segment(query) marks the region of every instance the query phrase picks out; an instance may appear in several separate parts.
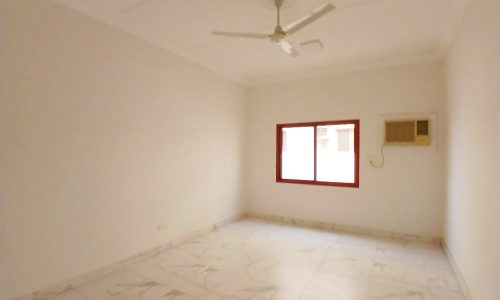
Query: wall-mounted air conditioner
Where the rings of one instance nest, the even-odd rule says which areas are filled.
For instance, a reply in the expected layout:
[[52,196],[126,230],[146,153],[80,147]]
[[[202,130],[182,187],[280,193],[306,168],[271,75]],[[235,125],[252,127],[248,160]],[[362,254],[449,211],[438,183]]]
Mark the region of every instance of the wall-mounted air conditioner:
[[385,139],[384,144],[389,146],[393,145],[410,146],[430,146],[430,121],[427,119],[417,119],[413,120],[385,120]]

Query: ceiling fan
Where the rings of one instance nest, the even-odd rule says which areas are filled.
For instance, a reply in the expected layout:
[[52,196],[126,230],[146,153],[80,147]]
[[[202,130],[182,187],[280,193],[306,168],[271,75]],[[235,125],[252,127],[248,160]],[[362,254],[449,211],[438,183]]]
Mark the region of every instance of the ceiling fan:
[[329,3],[322,5],[308,15],[295,21],[283,28],[280,24],[280,9],[284,1],[285,0],[274,0],[277,11],[277,25],[274,32],[272,34],[250,33],[217,31],[213,31],[213,35],[222,36],[246,38],[263,39],[268,39],[278,44],[286,53],[292,57],[296,57],[299,56],[299,52],[294,48],[286,38],[310,24],[335,8],[333,4]]

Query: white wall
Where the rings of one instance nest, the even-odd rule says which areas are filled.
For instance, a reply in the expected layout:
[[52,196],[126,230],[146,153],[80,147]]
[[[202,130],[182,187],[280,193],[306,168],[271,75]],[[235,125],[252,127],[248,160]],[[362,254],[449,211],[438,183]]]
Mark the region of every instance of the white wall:
[[[244,121],[247,90],[229,81],[138,39],[95,20],[46,1],[0,1],[0,268],[0,299],[5,299],[51,285],[157,246],[169,240],[238,214],[241,210],[240,204]],[[156,230],[159,223],[167,223],[167,230]]]
[[[383,230],[438,237],[442,236],[443,208],[443,154],[441,117],[443,113],[444,97],[443,69],[439,63],[426,63],[378,70],[373,70],[264,86],[252,89],[250,102],[249,153],[247,180],[249,186],[246,194],[248,210],[254,213],[277,215]],[[275,183],[275,126],[279,123],[335,120],[361,119],[360,162],[360,189],[338,187]],[[368,156],[374,154],[378,157],[382,131],[380,114],[385,114],[434,112],[437,116],[437,136],[433,136],[435,144],[431,148],[393,147],[385,149],[386,163],[382,169],[374,169],[369,165]]]
[[[427,63],[323,77],[252,88],[248,110],[249,132],[245,132],[247,90],[223,78],[134,37],[47,1],[11,0],[0,2],[0,299],[5,299],[54,284],[156,246],[169,240],[235,215],[245,209],[257,213],[271,214],[393,231],[435,236],[443,235],[443,198],[447,197],[445,241],[475,300],[493,300],[500,292],[496,280],[500,271],[500,191],[498,183],[500,164],[500,74],[499,1],[480,0],[469,6],[447,61],[447,109],[444,102],[444,77],[440,63]],[[275,127],[277,123],[361,118],[360,189],[275,183]],[[386,148],[386,165],[381,169],[373,169],[368,162],[369,155],[378,155],[382,114],[408,113],[414,115],[428,112],[436,113],[434,144],[431,148]],[[444,116],[447,111],[448,149],[444,149]],[[157,231],[158,224],[167,224],[167,230]],[[240,207],[244,189],[246,208]]]
[[500,291],[500,183],[499,179],[500,165],[500,2],[495,0],[470,1],[454,41],[447,61],[448,89],[448,144],[446,232],[446,241],[448,248],[474,299],[479,300],[492,300],[499,299]]

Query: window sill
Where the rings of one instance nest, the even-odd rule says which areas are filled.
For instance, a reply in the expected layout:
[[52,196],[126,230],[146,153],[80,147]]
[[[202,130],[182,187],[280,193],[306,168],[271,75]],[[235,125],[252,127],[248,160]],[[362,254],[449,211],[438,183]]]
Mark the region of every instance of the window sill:
[[332,182],[312,181],[308,180],[304,180],[284,179],[277,179],[276,182],[279,183],[283,183],[302,184],[309,185],[330,186],[344,187],[355,188],[359,188],[359,182],[357,183],[350,183]]

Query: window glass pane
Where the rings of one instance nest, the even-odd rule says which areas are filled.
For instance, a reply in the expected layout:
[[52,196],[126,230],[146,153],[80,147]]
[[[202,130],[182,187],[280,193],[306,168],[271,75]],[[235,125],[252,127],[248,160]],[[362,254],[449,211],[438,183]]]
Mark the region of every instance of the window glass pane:
[[341,125],[336,125],[318,126],[317,131],[317,181],[332,182],[355,183],[355,173],[354,175],[355,165],[354,138],[354,124],[345,124]]
[[314,180],[314,127],[296,127],[292,128],[282,128],[282,171],[281,175],[283,179]]

